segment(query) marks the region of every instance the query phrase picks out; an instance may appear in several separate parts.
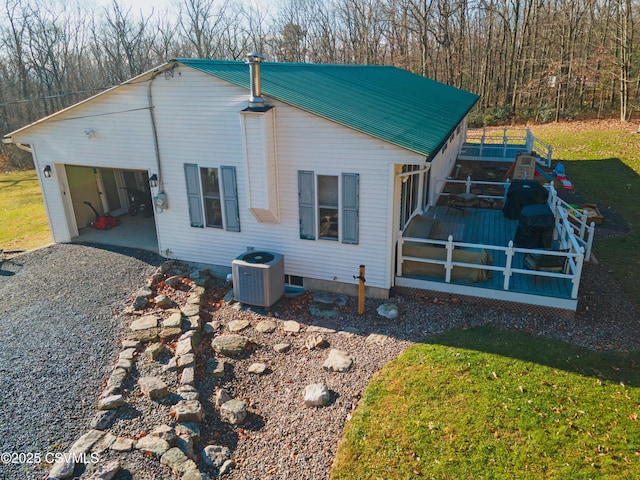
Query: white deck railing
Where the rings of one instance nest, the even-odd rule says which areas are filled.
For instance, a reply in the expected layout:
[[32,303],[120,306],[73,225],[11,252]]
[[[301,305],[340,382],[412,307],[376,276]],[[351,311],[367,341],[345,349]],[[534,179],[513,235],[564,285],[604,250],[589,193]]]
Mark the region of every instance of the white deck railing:
[[[553,233],[553,238],[558,250],[532,249],[514,247],[512,240],[505,246],[491,245],[460,242],[454,242],[451,235],[446,241],[402,236],[402,231],[397,231],[397,275],[402,276],[403,261],[412,261],[431,264],[442,265],[444,269],[444,281],[451,284],[451,273],[454,267],[461,267],[502,272],[504,280],[503,288],[506,292],[512,289],[512,274],[519,274],[537,277],[547,277],[568,280],[572,283],[571,298],[576,300],[584,261],[589,261],[595,227],[594,223],[586,224],[587,212],[580,212],[559,198],[552,184],[544,186],[549,190],[548,204],[555,217],[555,227]],[[565,270],[561,273],[526,269],[514,267],[513,260],[516,253],[566,257]],[[461,262],[453,261],[453,251],[457,248],[476,249],[485,250],[493,254],[494,260],[499,255],[504,255],[504,266]],[[408,241],[429,246],[443,246],[447,251],[446,260],[441,260],[403,255],[403,244]],[[509,186],[509,182],[472,182],[469,178],[465,181],[440,180],[447,182],[466,183],[468,193],[472,185],[502,185],[505,189],[505,197]],[[479,198],[503,198],[497,196],[479,195]]]
[[[547,202],[556,219],[556,225],[560,224],[561,213],[566,215],[567,219],[565,229],[568,233],[570,230],[575,237],[578,244],[584,248],[585,261],[590,261],[595,230],[595,222],[588,223],[588,212],[574,207],[563,200],[559,197],[556,190],[552,184],[544,184],[545,188],[549,191],[548,201]],[[510,185],[509,179],[504,182],[476,181],[472,181],[469,175],[466,180],[441,179],[436,181],[436,192],[442,183],[464,184],[466,193],[470,193],[472,186],[491,186],[503,188],[503,195],[485,195],[481,194],[477,195],[479,199],[485,199],[502,200],[506,202],[507,195]],[[435,205],[436,201],[435,195],[438,195],[446,197],[456,195],[448,192],[442,192],[438,194],[434,192],[434,198],[431,199],[431,205]]]
[[[519,150],[527,152],[536,152],[540,157],[537,162],[544,166],[550,167],[552,159],[553,150],[552,146],[545,143],[535,137],[531,132],[529,128],[513,129],[509,129],[505,127],[498,129],[488,129],[485,127],[481,129],[468,130],[467,133],[465,143],[462,148],[460,157],[491,157],[495,156],[496,148],[499,148],[499,158],[511,158],[515,159],[516,152]],[[477,154],[468,152],[470,146],[475,151],[477,150]]]

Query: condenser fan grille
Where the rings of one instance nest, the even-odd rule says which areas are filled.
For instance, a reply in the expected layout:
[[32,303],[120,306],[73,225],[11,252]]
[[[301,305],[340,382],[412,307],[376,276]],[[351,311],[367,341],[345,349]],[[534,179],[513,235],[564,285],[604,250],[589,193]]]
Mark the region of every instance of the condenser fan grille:
[[268,263],[274,260],[274,255],[270,253],[266,252],[254,252],[246,254],[242,258],[244,262],[255,264],[263,264]]

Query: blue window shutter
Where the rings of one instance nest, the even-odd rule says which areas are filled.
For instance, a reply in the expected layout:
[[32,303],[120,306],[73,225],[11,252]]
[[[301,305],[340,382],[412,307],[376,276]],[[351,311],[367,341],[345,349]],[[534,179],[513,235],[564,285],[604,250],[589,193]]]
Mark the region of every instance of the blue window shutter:
[[342,194],[342,242],[348,244],[358,244],[359,202],[359,174],[351,173],[343,173],[342,178],[343,183]]
[[188,202],[190,221],[192,227],[198,227],[203,228],[204,226],[202,200],[200,190],[200,181],[198,171],[198,166],[195,164],[184,164]]
[[299,205],[300,239],[304,239],[315,240],[315,175],[313,171],[298,171]]
[[221,174],[224,206],[226,225],[226,230],[229,231],[240,232],[240,227],[239,212],[238,199],[236,181],[236,169],[232,166],[221,166],[220,169]]

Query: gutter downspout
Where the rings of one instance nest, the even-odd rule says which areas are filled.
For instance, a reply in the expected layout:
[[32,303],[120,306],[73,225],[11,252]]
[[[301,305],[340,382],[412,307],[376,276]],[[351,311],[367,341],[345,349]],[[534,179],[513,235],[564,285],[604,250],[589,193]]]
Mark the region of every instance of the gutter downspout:
[[158,186],[159,192],[163,192],[163,176],[161,170],[161,165],[160,152],[157,131],[157,127],[154,112],[152,89],[152,85],[155,78],[163,71],[157,70],[152,75],[149,81],[147,90],[148,104],[150,115],[155,152],[158,180]]

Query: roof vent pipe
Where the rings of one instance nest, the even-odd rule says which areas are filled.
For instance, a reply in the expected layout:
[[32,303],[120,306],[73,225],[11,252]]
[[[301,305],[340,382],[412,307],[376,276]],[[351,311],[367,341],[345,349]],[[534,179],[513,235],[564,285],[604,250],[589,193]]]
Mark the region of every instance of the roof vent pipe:
[[249,108],[257,108],[264,107],[264,100],[261,96],[260,79],[260,63],[264,60],[264,56],[255,52],[247,53],[247,63],[249,64],[250,72],[250,91]]

